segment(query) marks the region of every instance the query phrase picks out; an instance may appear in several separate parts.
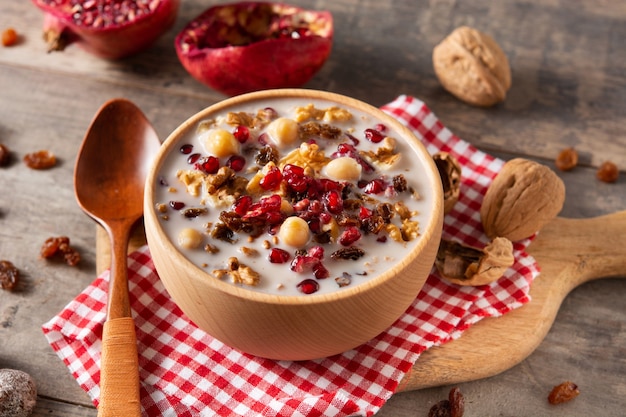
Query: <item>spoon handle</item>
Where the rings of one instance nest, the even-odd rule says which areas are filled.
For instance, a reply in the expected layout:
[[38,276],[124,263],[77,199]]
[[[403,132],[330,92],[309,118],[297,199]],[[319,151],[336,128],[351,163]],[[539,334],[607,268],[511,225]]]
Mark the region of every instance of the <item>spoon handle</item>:
[[141,417],[140,386],[137,342],[134,322],[132,317],[129,298],[128,283],[127,256],[128,244],[132,223],[118,222],[109,222],[105,227],[110,237],[112,252],[107,311],[107,320],[103,328],[100,380],[100,399],[98,409],[98,417]]
[[100,385],[100,400],[98,408],[98,417],[141,417],[141,407],[139,393],[138,355],[136,342],[135,325],[132,318],[127,317],[108,320],[104,323],[101,362]]

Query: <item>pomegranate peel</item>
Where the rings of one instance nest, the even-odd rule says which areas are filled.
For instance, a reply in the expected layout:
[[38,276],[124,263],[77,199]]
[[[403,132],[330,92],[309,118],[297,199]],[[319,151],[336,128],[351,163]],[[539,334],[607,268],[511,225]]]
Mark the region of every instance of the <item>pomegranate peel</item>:
[[91,54],[106,59],[119,59],[133,55],[147,49],[164,33],[172,27],[177,16],[180,0],[32,0],[35,5],[44,11],[43,35],[48,47],[48,52],[64,50],[68,45],[75,43]]
[[300,87],[312,78],[324,64],[330,54],[333,35],[333,20],[330,12],[307,10],[281,3],[251,2],[236,3],[211,7],[190,22],[176,37],[175,46],[181,64],[198,81],[226,95],[236,95],[253,91],[276,88]]

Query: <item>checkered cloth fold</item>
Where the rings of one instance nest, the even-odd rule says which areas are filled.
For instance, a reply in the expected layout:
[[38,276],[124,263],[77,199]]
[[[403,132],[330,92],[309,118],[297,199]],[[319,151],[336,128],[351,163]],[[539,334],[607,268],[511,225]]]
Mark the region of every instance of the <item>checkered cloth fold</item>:
[[[396,323],[374,339],[348,352],[319,360],[293,362],[268,360],[242,353],[224,344],[197,328],[172,301],[156,274],[147,246],[129,255],[129,284],[132,310],[137,330],[143,415],[152,417],[243,416],[370,416],[376,413],[394,393],[399,383],[425,350],[461,336],[464,330],[485,317],[502,315],[530,301],[529,286],[539,272],[537,263],[525,251],[530,239],[514,244],[516,262],[499,281],[487,286],[461,287],[443,282],[433,270],[417,299]],[[477,247],[488,243],[480,222],[479,208],[486,189],[504,163],[472,147],[446,129],[424,103],[414,97],[401,96],[381,108],[413,130],[431,153],[446,151],[455,156],[463,166],[461,196],[453,211],[444,218],[444,237]],[[42,326],[49,343],[96,405],[99,399],[101,337],[105,314],[109,273],[105,271],[58,314]]]

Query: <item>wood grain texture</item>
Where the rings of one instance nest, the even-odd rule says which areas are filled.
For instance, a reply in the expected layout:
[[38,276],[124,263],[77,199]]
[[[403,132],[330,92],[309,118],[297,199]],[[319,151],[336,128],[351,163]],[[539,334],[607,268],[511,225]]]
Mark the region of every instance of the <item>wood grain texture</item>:
[[[335,40],[329,61],[306,87],[342,93],[379,106],[402,94],[411,94],[425,101],[443,123],[461,138],[502,159],[524,156],[552,166],[553,157],[564,147],[575,146],[580,154],[580,166],[572,172],[558,173],[566,184],[567,196],[561,216],[580,220],[626,210],[626,134],[624,123],[626,107],[626,1],[557,0],[448,1],[394,0],[392,6],[376,0],[293,0],[292,4],[331,10],[336,23]],[[94,280],[96,272],[96,236],[93,223],[80,210],[73,199],[72,172],[78,146],[96,109],[109,98],[126,97],[140,106],[162,139],[192,114],[224,97],[189,78],[175,56],[172,39],[187,21],[209,6],[200,0],[186,0],[174,27],[153,48],[135,57],[118,62],[102,61],[72,47],[59,54],[47,54],[41,36],[42,14],[28,1],[0,1],[0,29],[13,25],[22,36],[18,46],[0,49],[0,141],[13,151],[13,163],[0,170],[0,258],[12,260],[22,271],[22,282],[15,292],[0,291],[0,366],[27,370],[35,379],[41,396],[34,416],[96,416],[92,403],[42,337],[40,327]],[[468,401],[467,415],[544,417],[554,415],[581,416],[622,416],[626,386],[626,307],[623,300],[626,289],[625,279],[603,279],[587,282],[573,289],[563,300],[553,324],[542,343],[523,362],[497,375],[459,384]],[[501,45],[512,65],[512,87],[505,102],[489,110],[466,106],[443,90],[434,76],[431,59],[432,47],[459,25],[470,25],[491,34]],[[429,406],[447,396],[449,385],[402,392],[392,396],[376,417],[404,417],[428,414]],[[78,269],[39,258],[38,251],[45,238],[55,235],[68,235],[84,257]],[[554,409],[544,400],[551,387],[565,379],[577,381],[583,393],[574,401]],[[44,148],[55,151],[60,164],[47,172],[29,171],[20,161],[25,153]],[[612,185],[595,181],[595,167],[609,158],[622,168],[620,181]],[[426,361],[433,348],[419,360]]]

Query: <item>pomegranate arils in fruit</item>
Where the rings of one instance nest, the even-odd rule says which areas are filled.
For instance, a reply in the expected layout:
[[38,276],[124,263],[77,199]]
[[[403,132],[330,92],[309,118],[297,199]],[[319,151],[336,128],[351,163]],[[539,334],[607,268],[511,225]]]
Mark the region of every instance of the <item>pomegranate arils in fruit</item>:
[[197,80],[216,90],[230,96],[253,91],[275,88],[298,87],[307,82],[324,64],[330,53],[333,34],[332,15],[328,12],[306,10],[286,4],[250,1],[212,6],[185,26],[175,39],[176,52],[184,68]]
[[271,263],[281,264],[284,263],[288,262],[290,258],[290,254],[286,251],[282,249],[278,248],[272,248],[270,251],[268,258]]
[[175,210],[180,210],[184,208],[185,207],[185,203],[180,201],[170,201],[169,203],[170,207],[174,209]]
[[325,206],[328,211],[333,214],[340,214],[343,210],[343,201],[339,192],[335,190],[330,190],[323,197]]
[[370,181],[364,186],[363,191],[368,194],[379,194],[384,192],[387,187],[387,186],[383,179],[379,178]]
[[250,133],[248,127],[241,125],[239,125],[234,129],[233,134],[237,140],[239,142],[243,144],[244,143],[249,139],[250,135]]
[[265,176],[260,179],[259,183],[260,187],[266,190],[276,190],[280,185],[282,181],[283,176],[279,168],[274,166],[269,169]]
[[306,279],[297,284],[297,289],[301,292],[308,295],[308,294],[312,294],[318,291],[319,289],[319,283],[317,282],[313,279]]
[[194,153],[190,155],[189,155],[187,159],[187,163],[190,164],[195,164],[200,158],[200,153]]
[[237,199],[233,205],[232,209],[240,216],[242,216],[246,214],[252,204],[252,197],[248,195],[243,195]]
[[321,262],[317,262],[319,263],[313,265],[312,268],[313,273],[316,279],[324,279],[329,277],[330,275],[329,271],[327,270]]
[[226,165],[227,166],[234,170],[232,171],[239,172],[245,167],[246,161],[244,157],[240,155],[233,155],[227,160]]
[[217,173],[220,167],[220,162],[218,158],[213,156],[209,156],[205,158],[196,163],[195,168],[199,170],[203,171],[209,174],[213,174]]
[[70,44],[75,43],[94,55],[108,59],[120,59],[141,52],[153,44],[163,33],[171,28],[177,16],[180,0],[32,0],[34,4],[45,12],[44,25],[44,38],[48,41],[49,51],[60,51]]

